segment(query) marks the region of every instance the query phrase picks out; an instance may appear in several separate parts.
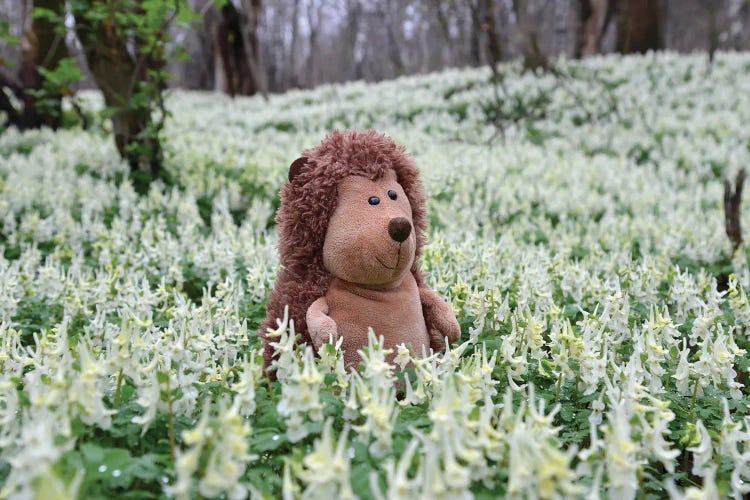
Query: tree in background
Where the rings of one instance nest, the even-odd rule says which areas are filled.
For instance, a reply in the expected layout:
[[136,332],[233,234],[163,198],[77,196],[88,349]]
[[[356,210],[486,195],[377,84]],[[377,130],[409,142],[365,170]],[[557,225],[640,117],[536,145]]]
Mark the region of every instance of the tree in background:
[[483,0],[484,19],[482,24],[482,28],[487,34],[487,42],[489,58],[489,63],[493,73],[496,72],[496,67],[503,59],[503,49],[501,40],[496,28],[496,19],[499,8],[496,2],[488,0]]
[[213,10],[219,11],[212,16],[213,22],[212,31],[214,43],[215,61],[217,72],[216,88],[233,96],[237,94],[244,95],[252,95],[256,93],[266,94],[266,84],[258,59],[259,54],[258,25],[262,11],[262,0],[242,0],[239,4],[239,8],[230,1],[217,2]]
[[576,48],[576,57],[587,57],[601,53],[601,44],[604,33],[614,14],[615,0],[579,0],[579,6],[580,24]]
[[540,38],[540,25],[539,18],[540,10],[533,12],[529,4],[529,0],[513,0],[513,7],[516,15],[517,25],[520,37],[520,44],[524,67],[531,70],[541,69],[546,70],[549,65],[548,57],[542,49]]
[[[447,67],[488,65],[497,66],[498,62],[520,58],[526,60],[528,67],[544,67],[545,58],[548,66],[559,55],[578,57],[615,52],[618,44],[618,27],[622,25],[619,41],[623,49],[639,51],[641,33],[649,33],[648,25],[657,28],[656,46],[688,51],[706,47],[705,12],[697,11],[701,1],[714,4],[717,12],[716,31],[719,35],[718,49],[750,47],[750,37],[742,27],[750,21],[750,10],[745,0],[658,0],[640,3],[630,0],[274,0],[255,10],[258,54],[252,58],[258,65],[261,78],[269,92],[283,92],[289,89],[357,79],[376,81],[400,75],[434,71]],[[214,43],[192,42],[199,47],[194,50],[205,69],[180,70],[184,87],[226,90],[219,58],[214,56]],[[246,16],[246,2],[232,1],[240,16]],[[208,0],[190,0],[195,10],[203,11]],[[218,75],[207,81],[202,75]],[[196,39],[205,35],[188,34]]]
[[128,163],[134,173],[147,174],[142,178],[147,181],[160,175],[163,161],[162,132],[168,113],[165,106],[164,95],[169,75],[165,69],[169,55],[166,47],[170,32],[169,28],[176,19],[187,23],[192,17],[192,12],[183,0],[71,0],[70,7],[75,20],[75,32],[82,46],[88,67],[104,97],[106,114],[111,120],[115,143],[119,153]]
[[[25,12],[30,10],[32,20],[22,39],[18,77],[0,67],[0,110],[5,112],[7,124],[23,129],[45,126],[56,128],[62,124],[62,98],[73,95],[75,85],[82,77],[74,59],[69,57],[65,39],[68,32],[66,17],[71,14],[75,23],[72,29],[82,48],[86,64],[97,86],[103,94],[105,105],[102,116],[110,121],[117,151],[131,167],[137,187],[141,189],[161,174],[163,161],[162,131],[168,114],[164,98],[169,76],[165,68],[169,58],[175,56],[166,49],[175,20],[187,24],[194,16],[186,0],[69,0],[66,7],[66,0],[35,0],[25,5]],[[4,39],[13,40],[6,29]]]
[[617,5],[617,35],[616,50],[621,53],[644,53],[650,50],[664,49],[664,34],[663,13],[664,5],[662,0],[618,0]]
[[[57,128],[62,124],[62,100],[63,96],[72,94],[72,85],[82,77],[73,60],[69,58],[66,44],[64,23],[58,21],[64,18],[65,0],[34,0],[32,12],[29,5],[22,6],[26,12],[31,11],[31,20],[20,41],[21,49],[21,59],[17,75],[13,75],[7,68],[7,63],[0,68],[0,110],[5,112],[9,123],[20,129],[38,128],[42,126]],[[14,42],[13,38],[6,34],[5,41]],[[12,102],[8,95],[13,96],[17,104]]]
[[[292,88],[358,79],[373,81],[446,68],[491,64],[516,58],[537,59],[526,55],[542,55],[551,61],[559,55],[578,57],[619,51],[642,51],[661,47],[679,51],[750,49],[750,3],[745,0],[296,0],[231,0],[184,0],[196,13],[205,14],[205,23],[187,30],[174,23],[168,28],[170,39],[177,40],[191,52],[191,61],[185,65],[170,60],[170,72],[176,76],[170,85],[195,89],[219,90],[240,95],[268,92],[282,92]],[[20,41],[24,33],[20,26],[19,3],[30,4],[31,0],[0,0],[0,29],[5,18]],[[0,45],[0,57],[21,61],[19,49]],[[17,66],[5,81],[22,89]],[[146,4],[174,4],[173,0],[141,0]],[[79,61],[83,60],[69,38],[69,48]],[[22,111],[18,97],[11,99],[18,112]],[[88,74],[85,86],[95,83]],[[15,93],[6,85],[7,95]]]

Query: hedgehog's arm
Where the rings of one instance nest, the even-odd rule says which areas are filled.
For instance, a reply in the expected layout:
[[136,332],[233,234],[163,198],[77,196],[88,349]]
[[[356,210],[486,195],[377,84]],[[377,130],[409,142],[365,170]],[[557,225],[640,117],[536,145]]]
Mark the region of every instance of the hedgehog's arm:
[[420,286],[419,291],[423,314],[430,339],[430,347],[436,352],[445,350],[445,336],[452,343],[459,339],[461,334],[459,325],[452,309],[437,293],[424,286]]
[[313,302],[307,310],[306,317],[307,328],[316,351],[325,343],[330,342],[334,343],[338,340],[337,326],[334,320],[328,314],[329,308],[324,295]]

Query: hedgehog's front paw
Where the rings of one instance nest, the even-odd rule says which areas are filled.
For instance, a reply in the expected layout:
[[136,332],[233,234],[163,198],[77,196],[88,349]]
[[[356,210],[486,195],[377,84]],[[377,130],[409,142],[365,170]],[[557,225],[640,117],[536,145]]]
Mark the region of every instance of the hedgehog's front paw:
[[434,317],[433,320],[434,321],[430,336],[439,339],[439,344],[443,350],[445,347],[445,338],[447,337],[450,343],[456,342],[461,337],[461,331],[457,319],[447,304],[443,315]]
[[308,318],[308,329],[314,346],[316,351],[324,344],[329,342],[335,344],[338,339],[337,326],[334,320],[326,315],[320,315],[312,320],[312,324]]
[[424,287],[420,287],[419,291],[422,304],[424,317],[430,339],[430,345],[434,351],[443,351],[445,348],[445,337],[451,343],[455,342],[460,338],[461,334],[460,326],[452,309],[437,293]]
[[330,342],[335,344],[338,339],[337,326],[334,320],[328,314],[329,308],[325,296],[323,296],[314,301],[309,307],[306,314],[307,329],[316,351],[325,343]]

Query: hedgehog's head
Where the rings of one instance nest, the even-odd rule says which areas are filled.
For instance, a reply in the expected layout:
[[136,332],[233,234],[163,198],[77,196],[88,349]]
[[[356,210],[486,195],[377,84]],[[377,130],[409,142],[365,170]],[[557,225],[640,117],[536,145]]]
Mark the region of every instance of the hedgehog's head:
[[329,221],[323,245],[323,260],[326,270],[339,279],[364,286],[385,287],[398,285],[411,269],[414,262],[417,240],[412,224],[412,208],[403,188],[398,182],[395,172],[389,168],[382,176],[372,179],[359,175],[351,175],[344,178],[338,183],[336,207]]
[[417,273],[416,257],[420,254],[426,226],[424,200],[421,183],[412,159],[391,139],[373,131],[336,131],[316,147],[305,151],[303,156],[292,163],[289,173],[289,182],[282,191],[281,207],[278,215],[281,263],[299,278],[309,275],[336,277],[362,285],[382,286],[397,283],[410,271]]

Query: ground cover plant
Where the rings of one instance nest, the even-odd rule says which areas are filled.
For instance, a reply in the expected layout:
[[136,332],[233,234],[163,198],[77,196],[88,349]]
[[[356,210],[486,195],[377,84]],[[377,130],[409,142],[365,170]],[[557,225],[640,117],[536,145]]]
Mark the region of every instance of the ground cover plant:
[[[746,293],[750,279],[744,247],[735,252],[724,231],[722,181],[750,163],[750,56],[719,53],[709,71],[705,57],[664,54],[558,63],[558,75],[522,73],[520,67],[504,66],[501,90],[490,82],[489,70],[456,70],[376,84],[353,83],[262,98],[233,99],[218,95],[174,91],[167,103],[165,166],[171,183],[155,182],[146,194],[138,195],[109,137],[96,130],[4,131],[0,141],[0,498],[196,497],[494,498],[500,495],[531,498],[713,496],[744,497],[750,490],[749,306]],[[328,345],[317,358],[310,348],[295,348],[293,324],[279,318],[277,383],[262,378],[257,331],[278,265],[273,217],[290,161],[334,128],[367,128],[384,131],[412,151],[426,184],[431,227],[423,261],[429,284],[452,304],[462,327],[462,338],[445,353],[414,361],[401,351],[391,367],[373,335],[361,375],[345,374],[337,348]],[[92,94],[84,104],[95,108],[101,99]]]

